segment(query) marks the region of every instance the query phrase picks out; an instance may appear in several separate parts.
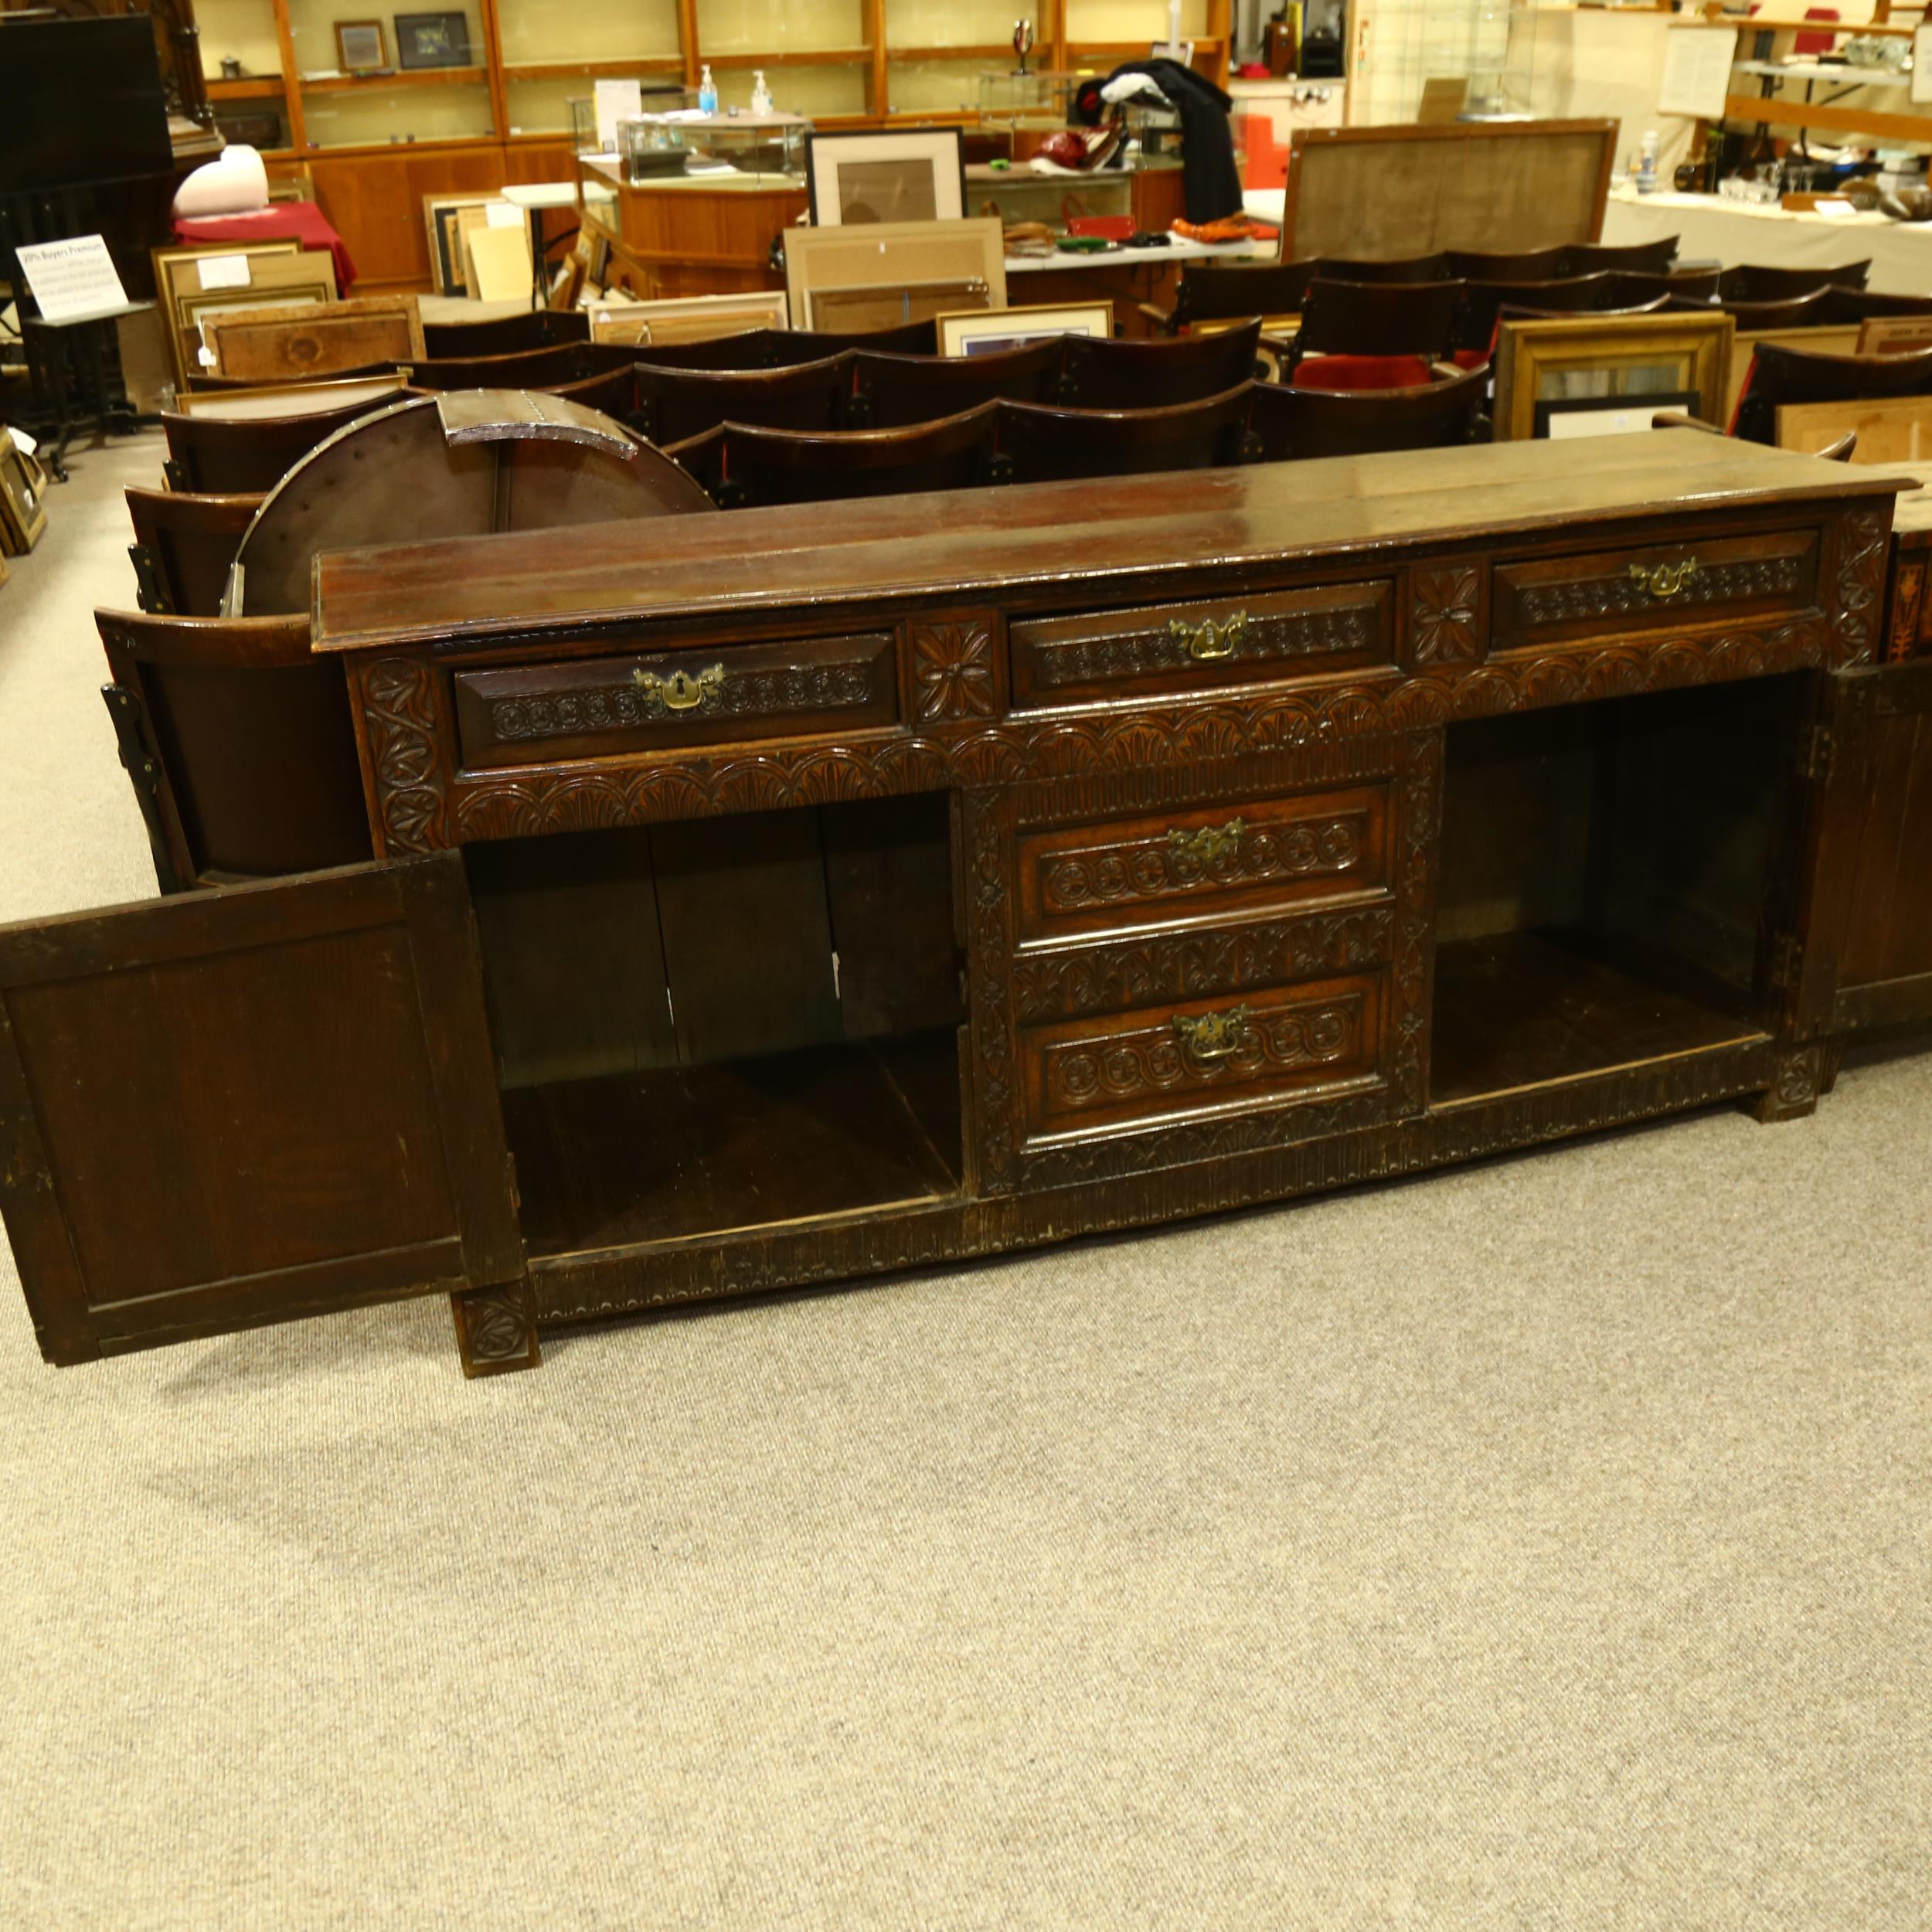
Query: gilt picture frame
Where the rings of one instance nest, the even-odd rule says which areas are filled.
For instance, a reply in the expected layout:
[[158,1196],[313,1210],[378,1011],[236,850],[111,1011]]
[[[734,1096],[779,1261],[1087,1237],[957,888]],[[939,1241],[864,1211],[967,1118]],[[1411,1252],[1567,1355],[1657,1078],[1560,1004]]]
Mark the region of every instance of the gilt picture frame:
[[874,223],[903,223],[961,219],[967,214],[962,138],[957,128],[903,131],[889,131],[808,134],[805,141],[808,209],[811,226],[823,227]]
[[1583,316],[1503,320],[1498,332],[1493,423],[1495,440],[1603,434],[1648,424],[1651,412],[1676,409],[1722,428],[1735,327],[1730,315],[1665,313],[1615,317]]
[[344,73],[352,75],[383,72],[389,66],[383,22],[379,19],[335,22],[334,30],[339,67]]

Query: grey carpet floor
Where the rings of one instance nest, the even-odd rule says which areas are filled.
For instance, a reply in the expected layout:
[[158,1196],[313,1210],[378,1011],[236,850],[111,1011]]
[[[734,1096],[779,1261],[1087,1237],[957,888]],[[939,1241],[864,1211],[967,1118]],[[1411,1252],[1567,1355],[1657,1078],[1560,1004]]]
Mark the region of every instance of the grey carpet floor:
[[[1733,1111],[1342,1198],[867,1288],[559,1338],[539,1373],[465,1385],[440,1304],[413,1304],[56,1372],[42,1366],[0,1249],[0,1925],[23,1928],[627,1927],[1906,1928],[1932,1925],[1932,1318],[1927,1308],[1932,1059],[1851,1071],[1814,1120],[1767,1130]],[[0,595],[0,915],[16,918],[151,892],[141,835],[103,715],[90,605],[131,599],[119,485],[158,471],[155,441],[83,454],[43,545]]]

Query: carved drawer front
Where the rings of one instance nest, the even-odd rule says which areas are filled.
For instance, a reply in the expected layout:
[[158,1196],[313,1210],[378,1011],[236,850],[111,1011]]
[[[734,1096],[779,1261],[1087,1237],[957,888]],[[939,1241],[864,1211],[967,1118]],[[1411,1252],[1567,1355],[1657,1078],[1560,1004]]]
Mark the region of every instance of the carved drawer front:
[[1023,1029],[1020,1053],[1028,1142],[1034,1145],[1063,1136],[1318,1098],[1378,1084],[1384,1059],[1384,975],[1374,971],[1223,998]]
[[615,755],[636,750],[891,725],[897,717],[895,640],[890,633],[723,647],[589,660],[537,668],[461,672],[453,680],[463,764],[473,768]]
[[1023,832],[1018,841],[1018,896],[1021,941],[1090,935],[1318,902],[1353,900],[1388,892],[1391,878],[1389,784],[1384,780],[1349,788],[1205,807],[1189,807],[1131,818]]
[[1013,700],[1015,706],[1046,706],[1135,695],[1197,691],[1393,664],[1393,582],[1385,579],[1363,583],[1230,597],[1213,602],[1169,604],[1075,617],[1017,622],[1010,626]]
[[1777,617],[1816,608],[1818,532],[1809,529],[1641,547],[1498,565],[1493,575],[1490,648],[1495,651],[1542,646],[1566,639],[1709,624],[1731,618]]

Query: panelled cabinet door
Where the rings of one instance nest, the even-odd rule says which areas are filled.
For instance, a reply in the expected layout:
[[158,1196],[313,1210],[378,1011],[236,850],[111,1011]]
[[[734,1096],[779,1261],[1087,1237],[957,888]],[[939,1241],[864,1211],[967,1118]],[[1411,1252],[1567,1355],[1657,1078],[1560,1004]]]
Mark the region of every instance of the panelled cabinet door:
[[1932,658],[1839,674],[1828,679],[1811,764],[1822,776],[1816,811],[1810,883],[1811,896],[1799,998],[1801,1029],[1806,1033],[1850,1032],[1932,1018]]
[[525,1267],[488,1030],[475,930],[461,856],[448,852],[0,928],[0,1202],[43,1353],[57,1364],[393,1298],[518,1281]]

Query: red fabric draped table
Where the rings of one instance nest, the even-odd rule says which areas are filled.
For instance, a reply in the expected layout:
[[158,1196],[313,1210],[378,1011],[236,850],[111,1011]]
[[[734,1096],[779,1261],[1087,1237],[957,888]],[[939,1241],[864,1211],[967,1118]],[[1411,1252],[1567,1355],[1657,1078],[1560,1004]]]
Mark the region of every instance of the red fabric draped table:
[[264,209],[239,213],[177,219],[174,225],[176,241],[183,246],[241,244],[284,239],[297,240],[304,250],[327,249],[332,255],[338,294],[345,297],[355,278],[355,267],[342,237],[314,202],[276,202]]

